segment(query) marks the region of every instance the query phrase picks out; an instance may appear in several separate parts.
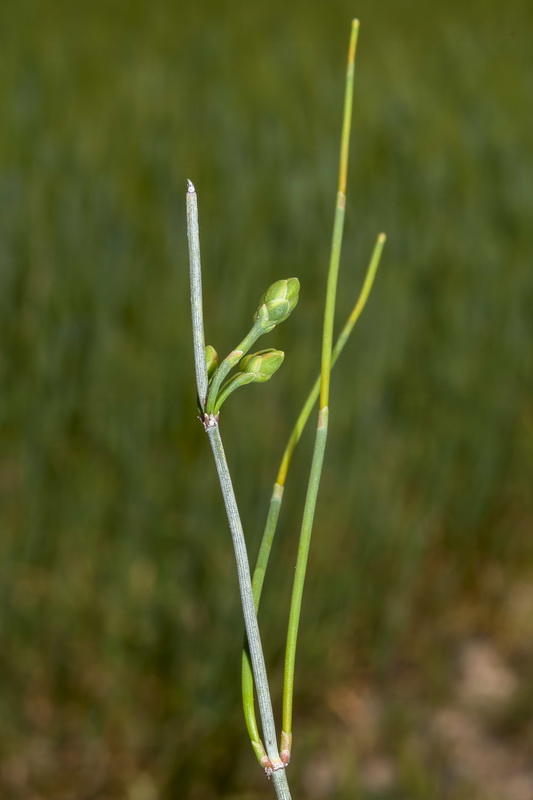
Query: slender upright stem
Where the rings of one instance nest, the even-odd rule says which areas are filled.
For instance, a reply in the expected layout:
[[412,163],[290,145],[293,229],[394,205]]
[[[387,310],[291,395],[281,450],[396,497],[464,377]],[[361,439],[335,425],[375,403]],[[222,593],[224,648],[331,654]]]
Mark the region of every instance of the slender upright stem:
[[[267,519],[254,571],[252,583],[254,603],[257,612],[260,601],[264,579],[276,528],[283,495],[283,487],[276,484],[271,497]],[[264,757],[264,749],[260,736],[256,719],[254,699],[254,682],[251,661],[246,639],[243,646],[241,674],[242,686],[243,711],[251,743],[255,753],[261,764]]]
[[337,283],[344,225],[346,198],[346,191],[353,98],[354,75],[355,69],[355,58],[359,27],[359,21],[353,19],[348,56],[343,119],[340,154],[339,179],[331,252],[328,276],[323,333],[321,378],[320,401],[320,409],[328,406],[334,315]]
[[243,614],[256,687],[264,739],[268,758],[265,765],[272,774],[272,779],[278,800],[291,800],[285,769],[278,752],[274,719],[254,600],[246,544],[217,420],[204,414],[207,391],[207,375],[203,321],[197,199],[194,185],[189,180],[187,194],[187,228],[189,243],[191,286],[191,300],[195,366],[198,396],[204,415],[203,423],[210,441],[220,482],[232,537],[236,561]]
[[312,464],[303,515],[289,618],[284,673],[283,714],[282,735],[285,745],[282,749],[281,757],[286,763],[290,758],[290,750],[292,739],[292,717],[296,647],[305,577],[313,523],[327,437],[329,411],[328,407],[335,301],[345,213],[346,187],[354,76],[354,65],[359,23],[354,19],[352,26],[347,67],[338,190],[328,276],[324,319],[319,414]]
[[[319,411],[319,422],[317,427],[314,450],[308,487],[304,508],[290,610],[287,637],[284,671],[283,711],[282,732],[292,742],[292,718],[296,648],[303,592],[312,530],[327,437],[329,409],[325,407]],[[290,744],[287,754],[282,754],[285,760],[290,759]]]
[[[293,454],[319,396],[320,375],[316,380],[304,404],[289,438],[280,465],[269,505],[269,509],[253,575],[252,582],[256,612],[259,607],[263,583],[268,564],[273,541],[283,498],[284,487]],[[386,238],[382,232],[377,238],[360,293],[334,347],[332,355],[332,367],[335,365],[353,329],[365,306],[371,290],[378,267]],[[252,746],[260,763],[264,757],[265,753],[260,737],[255,714],[253,674],[245,639],[242,657],[242,694],[244,715]]]

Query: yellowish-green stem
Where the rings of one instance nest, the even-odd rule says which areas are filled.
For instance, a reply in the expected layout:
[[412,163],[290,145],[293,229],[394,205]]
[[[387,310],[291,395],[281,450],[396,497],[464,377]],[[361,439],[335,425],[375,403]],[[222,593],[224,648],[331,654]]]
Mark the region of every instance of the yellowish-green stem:
[[317,429],[307,494],[303,514],[288,625],[284,673],[282,730],[288,741],[292,741],[292,718],[296,648],[304,584],[316,505],[327,438],[329,411],[328,407],[332,350],[332,342],[336,294],[344,224],[346,197],[346,188],[351,124],[355,58],[359,27],[359,20],[353,20],[348,56],[340,156],[339,180],[326,294],[323,330],[320,388],[320,397]]
[[[253,576],[254,603],[258,611],[262,588],[280,511],[285,483],[293,454],[319,396],[320,384],[320,377],[318,377],[306,400],[290,436],[281,461],[269,506],[269,510]],[[368,266],[363,285],[356,302],[336,342],[332,356],[332,367],[336,363],[349,337],[367,302],[379,264],[386,237],[382,232],[378,237]],[[247,647],[245,642],[242,658],[242,690],[244,714],[251,742],[259,762],[263,763],[265,753],[260,737],[255,711],[253,674]],[[290,744],[292,737],[282,731],[282,741],[280,747],[280,756],[283,761],[290,752]]]

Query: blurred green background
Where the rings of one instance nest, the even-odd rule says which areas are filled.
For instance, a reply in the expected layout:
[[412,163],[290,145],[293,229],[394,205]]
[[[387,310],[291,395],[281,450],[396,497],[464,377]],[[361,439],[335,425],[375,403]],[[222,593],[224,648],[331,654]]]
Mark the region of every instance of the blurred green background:
[[[287,361],[272,383],[239,392],[224,409],[223,432],[252,555],[256,550],[279,457],[297,411],[318,368],[322,303],[335,193],[345,59],[351,16],[361,18],[345,245],[340,279],[339,324],[352,306],[377,232],[387,231],[388,241],[374,294],[333,378],[329,442],[308,576],[297,665],[294,749],[290,775],[294,798],[341,800],[529,800],[533,795],[533,469],[533,122],[533,11],[529,0],[432,3],[360,0],[240,2],[5,0],[0,7],[0,593],[0,796],[9,800],[255,800],[273,796],[250,751],[240,710],[239,679],[242,628],[230,539],[207,442],[195,415],[184,205],[185,178],[193,178],[199,192],[207,338],[224,355],[247,330],[259,296],[273,280],[296,275],[302,283],[297,311],[264,345],[284,348]],[[313,436],[311,429],[294,459],[261,618],[277,709],[293,562]]]

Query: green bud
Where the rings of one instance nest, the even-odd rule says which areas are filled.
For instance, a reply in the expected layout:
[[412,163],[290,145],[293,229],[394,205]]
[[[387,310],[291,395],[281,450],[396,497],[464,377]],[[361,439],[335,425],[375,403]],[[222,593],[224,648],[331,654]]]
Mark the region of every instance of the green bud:
[[252,383],[262,383],[268,381],[273,374],[278,370],[284,359],[284,352],[273,349],[267,349],[250,355],[243,358],[239,361],[238,371],[223,385],[215,405],[215,413],[218,413],[222,405],[232,392],[242,386]]
[[270,331],[278,324],[286,320],[298,302],[299,296],[300,284],[297,278],[291,278],[286,280],[280,280],[271,285],[259,300],[259,307],[254,317],[255,321],[260,323],[263,328],[265,333]]
[[253,375],[253,382],[261,383],[268,381],[273,374],[279,369],[284,359],[284,352],[273,349],[266,349],[245,357],[239,362],[239,371],[243,373]]
[[213,375],[216,370],[218,363],[218,356],[216,351],[213,346],[207,345],[205,348],[205,354],[207,370],[208,379],[210,379]]

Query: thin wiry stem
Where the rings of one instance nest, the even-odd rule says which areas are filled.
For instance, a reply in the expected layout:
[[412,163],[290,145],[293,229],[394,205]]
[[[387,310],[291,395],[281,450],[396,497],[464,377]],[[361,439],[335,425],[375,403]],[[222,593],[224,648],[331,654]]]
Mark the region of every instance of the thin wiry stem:
[[[271,497],[267,518],[252,580],[255,607],[259,608],[263,583],[267,568],[283,497],[284,487],[293,454],[319,396],[320,375],[316,380],[304,404],[289,438],[281,461]],[[386,238],[382,232],[377,238],[360,293],[333,349],[331,365],[335,365],[349,337],[367,302],[377,271]],[[242,657],[242,690],[244,714],[252,746],[260,763],[265,753],[261,742],[255,714],[253,673],[245,641]]]
[[[365,277],[363,285],[357,300],[337,340],[332,353],[331,367],[334,367],[350,335],[365,306],[371,290],[379,264],[386,239],[385,233],[378,235]],[[281,461],[276,483],[284,486],[291,459],[312,410],[319,396],[320,388],[320,375],[316,380],[307,398],[289,439]]]
[[214,425],[207,429],[217,469],[232,537],[237,568],[242,607],[248,645],[255,683],[265,745],[268,761],[262,764],[269,769],[273,769],[272,776],[277,787],[278,799],[289,800],[290,794],[286,777],[277,747],[275,726],[266,669],[254,602],[247,550],[242,526],[218,425]]
[[[269,507],[267,519],[253,576],[252,584],[254,601],[257,612],[259,606],[265,574],[270,554],[282,500],[283,492],[283,487],[275,484]],[[248,731],[252,746],[260,763],[264,755],[264,749],[258,729],[255,711],[254,696],[254,683],[249,651],[245,640],[243,648],[241,671],[243,710]]]
[[339,180],[326,296],[323,334],[320,397],[317,429],[308,488],[304,508],[290,610],[287,637],[284,671],[283,714],[282,734],[283,742],[281,757],[287,764],[290,759],[290,751],[292,740],[292,718],[296,648],[304,584],[314,517],[327,437],[329,412],[328,408],[335,302],[345,214],[347,172],[351,121],[355,54],[360,22],[353,20],[348,57],[340,159]]

